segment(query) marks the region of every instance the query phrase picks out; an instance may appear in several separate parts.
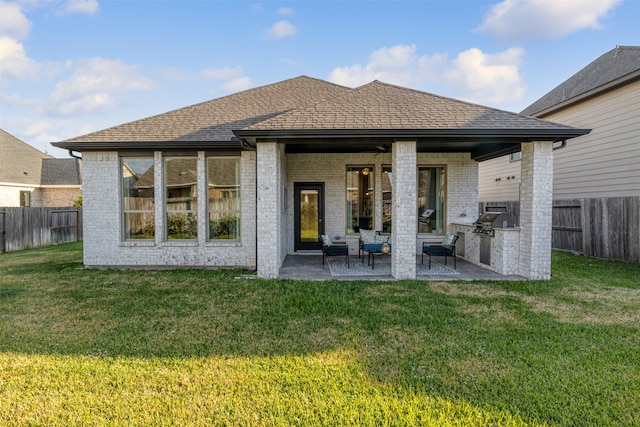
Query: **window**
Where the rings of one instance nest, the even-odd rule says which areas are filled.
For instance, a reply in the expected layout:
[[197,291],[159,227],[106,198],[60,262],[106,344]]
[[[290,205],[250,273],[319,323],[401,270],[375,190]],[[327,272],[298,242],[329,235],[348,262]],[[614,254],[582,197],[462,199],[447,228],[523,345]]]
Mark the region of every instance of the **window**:
[[20,191],[20,206],[23,207],[30,207],[31,205],[31,191]]
[[373,175],[374,169],[370,166],[364,167],[347,167],[346,180],[346,233],[357,233],[361,229],[373,229],[374,183]]
[[155,233],[154,188],[154,157],[122,157],[121,163],[122,197],[124,240],[136,239],[154,239]]
[[383,213],[382,211],[383,218],[383,222],[382,231],[387,233],[391,233],[392,215],[392,171],[390,166],[383,166],[382,185]]
[[445,176],[445,167],[418,167],[418,233],[427,233],[444,234],[444,226]]
[[166,208],[166,236],[168,240],[178,239],[183,240],[192,240],[197,239],[197,159],[193,157],[166,157],[164,161]]
[[221,240],[225,239],[240,240],[241,199],[240,182],[240,159],[236,157],[208,157],[207,162],[208,192],[209,240]]
[[521,152],[518,152],[510,154],[510,161],[516,161],[521,160]]

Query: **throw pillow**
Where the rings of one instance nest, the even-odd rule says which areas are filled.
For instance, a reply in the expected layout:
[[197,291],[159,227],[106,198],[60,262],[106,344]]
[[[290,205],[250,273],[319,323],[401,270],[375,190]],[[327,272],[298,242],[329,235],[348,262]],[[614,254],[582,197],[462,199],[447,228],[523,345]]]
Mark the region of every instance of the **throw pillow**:
[[322,240],[325,245],[327,246],[331,246],[332,244],[331,238],[327,235],[321,235]]
[[387,235],[382,235],[376,234],[375,237],[375,243],[378,244],[388,243],[389,236]]
[[360,232],[360,237],[364,245],[365,244],[372,244],[376,243],[375,241],[375,237],[376,235],[375,230],[367,230],[361,229]]
[[452,234],[448,234],[444,236],[442,243],[444,245],[449,245],[453,244],[455,237],[456,236]]

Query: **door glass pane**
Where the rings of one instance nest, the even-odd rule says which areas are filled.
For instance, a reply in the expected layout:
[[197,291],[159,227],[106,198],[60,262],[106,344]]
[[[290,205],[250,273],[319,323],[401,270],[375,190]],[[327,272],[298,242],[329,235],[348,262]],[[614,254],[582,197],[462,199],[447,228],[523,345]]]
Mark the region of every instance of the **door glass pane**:
[[318,222],[318,190],[300,190],[300,238],[301,242],[318,242],[319,238]]
[[427,233],[444,234],[444,221],[445,181],[444,177],[445,169],[442,167],[420,167],[418,170],[418,233]]
[[347,167],[346,186],[346,195],[347,199],[346,214],[346,230],[347,234],[359,232],[360,229],[373,229],[374,184],[373,173],[374,171],[371,165],[366,167]]

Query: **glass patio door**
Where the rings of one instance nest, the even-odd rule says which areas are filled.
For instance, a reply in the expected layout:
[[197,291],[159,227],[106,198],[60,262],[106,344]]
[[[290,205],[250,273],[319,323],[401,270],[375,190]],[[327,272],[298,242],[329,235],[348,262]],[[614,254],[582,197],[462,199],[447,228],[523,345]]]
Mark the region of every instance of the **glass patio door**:
[[320,250],[322,246],[320,239],[320,235],[324,233],[324,183],[294,183],[294,250]]

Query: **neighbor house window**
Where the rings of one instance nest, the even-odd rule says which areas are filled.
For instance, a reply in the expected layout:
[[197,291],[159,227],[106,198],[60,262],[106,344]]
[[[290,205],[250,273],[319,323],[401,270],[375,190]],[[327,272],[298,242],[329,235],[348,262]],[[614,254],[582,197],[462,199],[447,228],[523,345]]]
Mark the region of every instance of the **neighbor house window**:
[[418,167],[418,233],[431,233],[442,234],[444,233],[445,183],[445,167]]
[[154,239],[155,231],[154,188],[154,157],[121,157],[122,202],[123,220],[123,236],[125,240],[140,239]]
[[240,180],[240,159],[236,157],[208,157],[207,162],[208,192],[209,240],[222,240],[226,239],[235,240],[240,240],[241,201]]
[[347,167],[346,178],[346,233],[357,233],[361,229],[373,229],[374,183],[373,175],[374,169],[370,166],[360,166],[356,167]]
[[30,207],[31,205],[31,191],[20,191],[20,206],[23,207]]
[[166,239],[197,240],[197,159],[193,157],[165,157],[164,162],[165,189]]
[[521,160],[521,152],[518,152],[510,154],[510,161],[516,161]]
[[383,210],[382,212],[383,218],[382,232],[391,233],[392,215],[392,170],[390,166],[383,166],[382,171],[382,188]]

